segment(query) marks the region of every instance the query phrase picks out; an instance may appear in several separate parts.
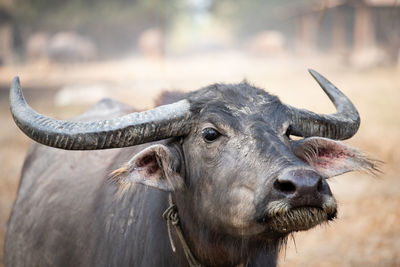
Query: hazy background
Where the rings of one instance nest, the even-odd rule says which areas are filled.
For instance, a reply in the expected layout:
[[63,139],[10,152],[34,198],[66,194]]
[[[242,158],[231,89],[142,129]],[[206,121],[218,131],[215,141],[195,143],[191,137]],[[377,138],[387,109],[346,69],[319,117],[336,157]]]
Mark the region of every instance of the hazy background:
[[350,97],[359,110],[362,122],[358,135],[346,142],[365,151],[371,156],[384,161],[383,174],[376,178],[360,173],[347,174],[330,180],[330,184],[340,206],[338,218],[335,222],[295,235],[295,241],[289,240],[287,248],[281,251],[279,266],[400,266],[400,122],[399,108],[400,98],[400,2],[395,0],[331,1],[277,0],[273,1],[251,0],[244,1],[214,0],[67,0],[0,0],[0,267],[3,256],[2,246],[8,217],[16,195],[23,159],[30,142],[15,126],[8,111],[8,89],[13,76],[19,75],[28,102],[41,113],[59,118],[69,118],[78,114],[103,97],[113,97],[139,109],[152,108],[155,97],[163,90],[178,90],[190,91],[217,82],[235,83],[245,79],[279,96],[285,103],[323,113],[335,112],[332,104],[308,73],[306,68],[312,68],[320,72],[333,82]]

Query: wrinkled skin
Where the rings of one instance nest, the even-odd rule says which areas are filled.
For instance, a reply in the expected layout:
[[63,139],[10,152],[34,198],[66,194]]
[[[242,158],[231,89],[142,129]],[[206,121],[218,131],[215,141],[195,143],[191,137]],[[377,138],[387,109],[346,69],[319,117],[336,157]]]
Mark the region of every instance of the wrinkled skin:
[[[161,216],[167,205],[168,192],[172,193],[177,206],[185,239],[196,259],[204,266],[275,266],[280,243],[292,231],[306,230],[336,217],[336,203],[325,179],[352,170],[375,168],[373,163],[364,158],[361,153],[339,142],[323,138],[313,137],[294,142],[286,134],[289,123],[279,99],[246,83],[235,85],[213,85],[187,95],[194,116],[190,133],[185,136],[151,144],[102,152],[67,152],[35,145],[25,163],[19,192],[10,221],[5,249],[7,266],[188,266],[177,233],[171,232],[178,252],[173,253],[170,247],[166,225]],[[127,108],[113,102],[112,107],[97,106],[82,119],[94,119],[99,109],[120,110],[105,116],[110,118],[127,112]],[[216,138],[210,141],[204,136],[205,129],[213,129]]]
[[[201,110],[196,126],[190,136],[186,138],[183,147],[183,151],[192,151],[192,153],[184,153],[187,166],[192,166],[188,171],[193,190],[192,194],[195,198],[195,214],[201,218],[210,219],[210,223],[216,231],[237,236],[250,236],[259,234],[265,231],[265,227],[254,221],[257,215],[257,203],[275,200],[272,190],[272,179],[289,167],[310,168],[291,153],[289,140],[285,133],[285,121],[268,119],[278,117],[279,105],[273,106],[262,98],[258,99],[250,95],[234,96],[241,99],[248,97],[245,108],[234,104],[223,108],[228,111],[224,116],[220,116],[220,112],[214,112],[222,107],[222,103],[207,103],[206,107]],[[205,142],[201,135],[201,130],[209,127],[217,129],[222,135],[212,143]],[[235,116],[227,115],[234,112]]]

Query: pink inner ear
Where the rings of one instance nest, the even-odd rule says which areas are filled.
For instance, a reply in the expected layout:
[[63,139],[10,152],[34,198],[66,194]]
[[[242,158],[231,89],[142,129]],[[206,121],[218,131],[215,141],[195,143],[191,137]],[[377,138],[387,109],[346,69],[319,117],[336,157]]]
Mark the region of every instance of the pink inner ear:
[[114,172],[113,178],[121,185],[127,188],[131,185],[140,183],[151,187],[161,189],[159,190],[171,191],[183,185],[183,181],[179,175],[175,175],[169,164],[172,158],[172,155],[165,146],[158,144],[146,148],[137,154],[122,168]]
[[324,138],[312,137],[296,142],[293,149],[294,154],[314,168],[317,172],[326,177],[332,177],[349,171],[373,168],[373,163],[369,161],[358,151],[340,142]]
[[158,171],[159,171],[159,167],[157,161],[155,153],[151,153],[143,157],[138,158],[135,163],[134,166],[135,171],[140,173],[140,174],[146,176],[144,177],[148,178],[153,175]]
[[324,148],[320,148],[322,149],[318,149],[318,157],[323,157],[333,159],[339,159],[344,158],[351,155],[345,154],[346,153],[342,150],[331,150]]
[[351,151],[347,150],[342,146],[339,146],[335,144],[333,145],[331,144],[327,147],[317,147],[315,153],[316,151],[315,156],[311,156],[311,158],[310,159],[314,162],[309,162],[314,165],[319,165],[319,167],[327,168],[332,167],[334,167],[339,164],[345,160],[349,159],[354,157],[354,153],[351,153]]

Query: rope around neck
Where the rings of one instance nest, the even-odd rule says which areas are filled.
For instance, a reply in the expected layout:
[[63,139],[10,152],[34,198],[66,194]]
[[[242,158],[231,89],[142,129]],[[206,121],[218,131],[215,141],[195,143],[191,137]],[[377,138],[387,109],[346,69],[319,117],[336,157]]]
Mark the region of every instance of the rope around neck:
[[[169,206],[164,212],[162,216],[167,222],[168,232],[170,242],[171,246],[173,252],[176,252],[176,248],[172,237],[171,226],[174,226],[176,232],[183,248],[186,258],[190,267],[205,267],[199,263],[194,256],[191,251],[183,235],[182,230],[180,226],[180,221],[177,208],[172,199],[172,194],[169,194],[168,200]],[[235,266],[238,267],[246,267],[248,263],[241,263]]]
[[169,201],[169,206],[164,212],[162,216],[166,220],[168,229],[168,233],[171,246],[173,252],[176,252],[176,248],[172,239],[171,226],[174,226],[177,235],[180,241],[184,251],[185,255],[190,267],[202,267],[202,266],[196,259],[192,253],[183,235],[182,230],[180,226],[180,221],[177,208],[172,199],[172,194],[169,194],[168,203]]

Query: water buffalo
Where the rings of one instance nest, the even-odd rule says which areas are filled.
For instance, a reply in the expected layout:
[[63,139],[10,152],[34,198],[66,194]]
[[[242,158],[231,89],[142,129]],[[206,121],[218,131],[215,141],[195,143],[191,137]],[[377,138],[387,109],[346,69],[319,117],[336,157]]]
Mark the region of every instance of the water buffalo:
[[[322,115],[283,104],[278,98],[245,82],[237,84],[214,84],[185,95],[182,100],[142,112],[134,112],[126,105],[110,100],[104,100],[73,121],[57,120],[38,114],[28,106],[23,97],[18,78],[14,79],[10,93],[11,112],[17,125],[27,136],[44,145],[34,144],[27,155],[17,198],[9,222],[5,247],[5,266],[255,266],[276,266],[278,250],[290,233],[305,230],[334,219],[337,212],[337,204],[325,179],[353,170],[374,170],[375,164],[360,152],[338,141],[352,137],[357,132],[360,122],[359,114],[349,99],[319,73],[309,70],[336,107],[337,112],[330,115]],[[290,136],[299,136],[305,138],[293,140]]]

